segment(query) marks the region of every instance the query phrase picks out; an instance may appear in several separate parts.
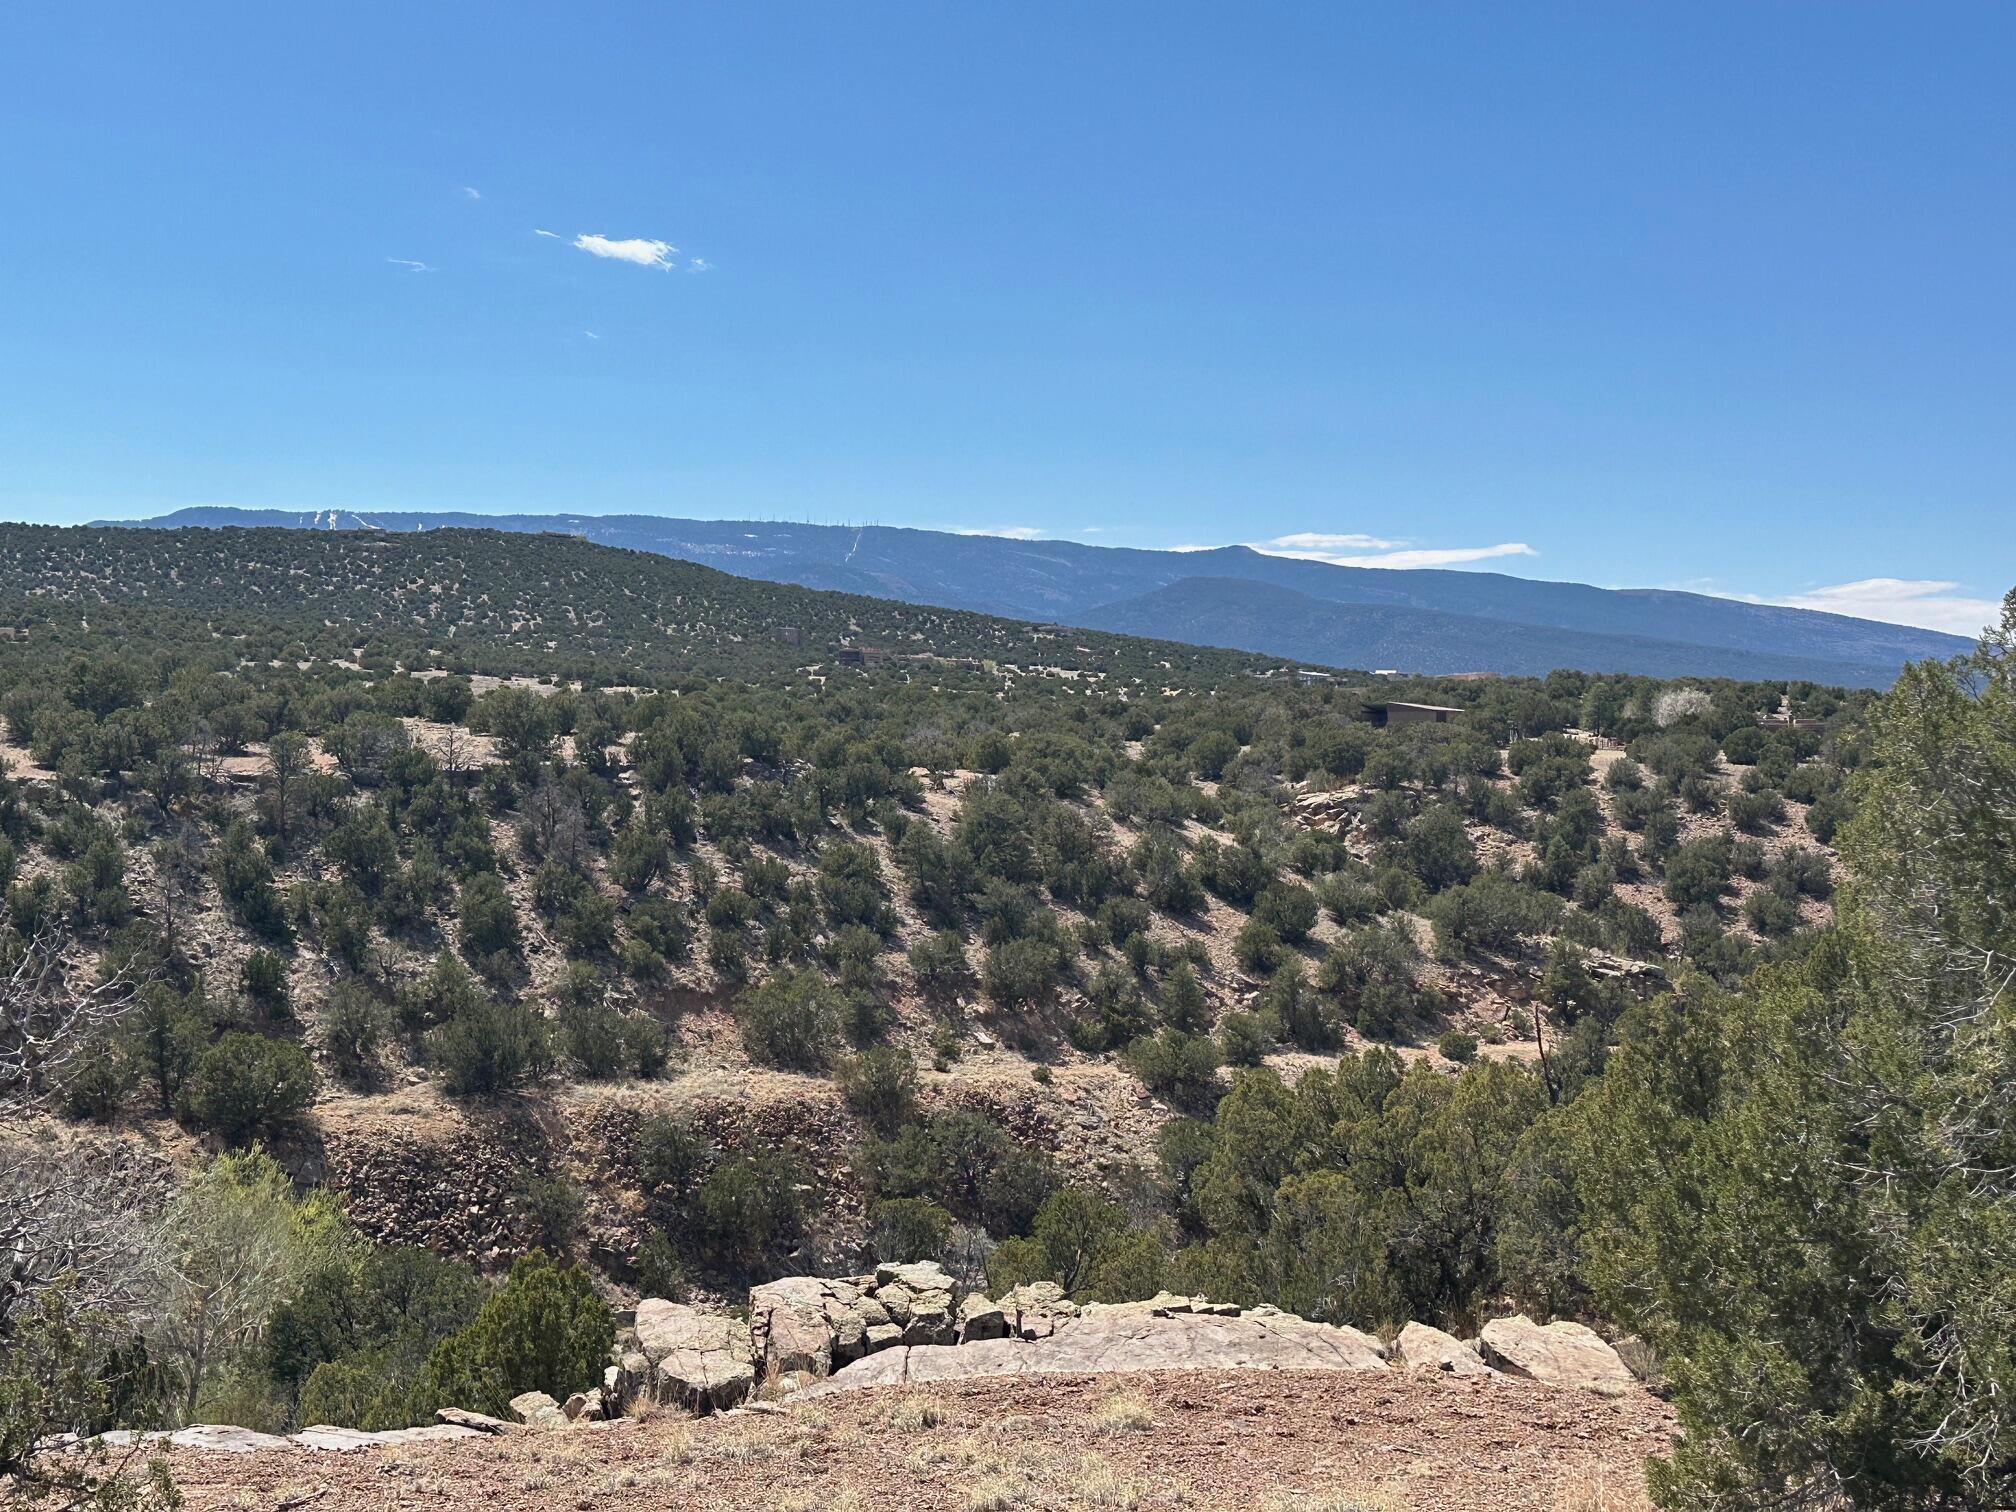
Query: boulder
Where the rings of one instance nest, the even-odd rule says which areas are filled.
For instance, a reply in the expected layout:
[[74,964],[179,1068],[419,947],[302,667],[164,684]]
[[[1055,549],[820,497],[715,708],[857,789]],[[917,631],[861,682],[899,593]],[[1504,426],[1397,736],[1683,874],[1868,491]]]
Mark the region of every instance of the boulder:
[[[639,1349],[626,1356],[621,1379],[625,1397],[639,1391],[648,1392],[656,1401],[676,1403],[698,1412],[734,1406],[752,1393],[756,1379],[749,1326],[732,1317],[707,1313],[661,1299],[648,1299],[638,1304],[635,1327]],[[631,1361],[641,1354],[643,1369],[636,1369]]]
[[890,1322],[900,1326],[903,1344],[952,1344],[957,1337],[952,1279],[935,1261],[913,1264],[879,1266],[874,1276],[873,1298],[886,1311]]
[[1057,1282],[1025,1282],[1003,1294],[997,1301],[1006,1321],[1009,1336],[1027,1339],[1046,1337],[1054,1332],[1060,1322],[1077,1317],[1079,1310]]
[[1410,1370],[1424,1371],[1431,1370],[1456,1375],[1488,1375],[1496,1373],[1483,1360],[1474,1348],[1442,1330],[1411,1320],[1399,1333],[1396,1350],[1397,1361]]
[[1484,1360],[1500,1369],[1552,1385],[1579,1387],[1607,1393],[1631,1388],[1636,1380],[1614,1349],[1585,1325],[1564,1321],[1541,1325],[1523,1315],[1492,1320],[1483,1327],[1479,1349]]
[[1008,1329],[1006,1316],[998,1304],[977,1292],[968,1295],[960,1303],[956,1314],[958,1341],[963,1344],[1006,1337]]
[[546,1428],[563,1426],[567,1420],[561,1412],[559,1404],[551,1395],[541,1391],[527,1391],[511,1399],[509,1409],[518,1422],[527,1426]]

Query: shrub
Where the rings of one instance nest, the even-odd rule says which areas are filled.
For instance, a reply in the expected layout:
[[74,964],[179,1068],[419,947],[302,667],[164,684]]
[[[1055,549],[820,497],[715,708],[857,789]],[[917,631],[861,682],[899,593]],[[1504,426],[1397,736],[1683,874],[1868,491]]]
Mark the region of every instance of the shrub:
[[868,1245],[877,1264],[901,1264],[943,1259],[953,1231],[953,1217],[936,1203],[921,1198],[889,1198],[875,1204],[869,1214]]
[[1476,1057],[1478,1046],[1475,1037],[1461,1030],[1451,1029],[1442,1034],[1437,1041],[1438,1052],[1445,1059],[1460,1064],[1467,1063]]
[[468,1326],[441,1342],[431,1353],[416,1392],[416,1407],[424,1412],[451,1404],[494,1415],[508,1413],[510,1398],[528,1390],[542,1390],[561,1398],[599,1384],[615,1335],[613,1318],[579,1265],[558,1263],[536,1250],[516,1260],[502,1289],[485,1303]]
[[1136,1041],[1127,1054],[1133,1071],[1151,1090],[1175,1102],[1192,1102],[1200,1099],[1214,1086],[1219,1060],[1217,1049],[1208,1037],[1166,1029],[1153,1036]]
[[1235,958],[1243,971],[1254,976],[1270,975],[1282,962],[1288,953],[1275,929],[1257,916],[1248,920],[1235,938],[1234,947]]
[[603,1003],[576,1003],[564,1007],[559,1016],[561,1044],[567,1057],[586,1078],[601,1080],[616,1076],[627,1066],[627,1055],[622,1016]]
[[463,883],[458,908],[458,931],[463,950],[473,961],[483,961],[499,956],[516,958],[521,947],[517,913],[501,882],[493,872],[479,872]]
[[1423,813],[1408,825],[1400,850],[1404,863],[1430,893],[1469,881],[1477,871],[1477,856],[1466,832],[1461,815],[1452,807],[1441,803]]
[[375,1075],[387,1018],[385,1008],[372,993],[353,980],[335,983],[319,1012],[321,1045],[338,1077],[355,1087],[367,1084]]
[[1268,1046],[1267,1037],[1262,1019],[1252,1013],[1236,1012],[1227,1015],[1219,1031],[1220,1054],[1225,1064],[1236,1067],[1252,1067],[1262,1063]]
[[1253,919],[1272,927],[1280,939],[1292,944],[1305,940],[1319,917],[1316,896],[1306,887],[1298,883],[1273,883],[1261,891],[1255,903]]
[[1558,912],[1559,903],[1501,873],[1486,872],[1474,881],[1442,892],[1425,909],[1435,929],[1438,945],[1453,955],[1472,948],[1505,950],[1515,948],[1524,936],[1545,932]]
[[745,991],[736,999],[735,1012],[746,1052],[760,1064],[809,1073],[823,1070],[830,1060],[838,1032],[840,1005],[833,989],[815,972],[783,969],[761,984]]
[[240,1031],[228,1033],[202,1054],[182,1090],[182,1108],[191,1120],[236,1142],[306,1111],[319,1091],[320,1079],[307,1052],[297,1044]]
[[1116,962],[1108,962],[1095,976],[1087,991],[1086,1012],[1074,1028],[1074,1039],[1085,1049],[1097,1051],[1123,1048],[1150,1029],[1149,1011],[1134,973]]
[[447,1023],[431,1033],[430,1054],[450,1095],[490,1096],[509,1090],[545,1075],[552,1069],[552,1054],[546,1021],[531,1008],[483,996],[466,1005]]
[[936,1003],[947,1003],[957,1000],[969,987],[973,978],[962,937],[957,931],[948,929],[927,937],[910,948],[908,958],[918,989],[926,998]]
[[248,997],[271,1017],[285,1017],[288,1006],[289,989],[287,965],[284,957],[264,949],[255,949],[248,954],[241,970],[241,984]]
[[1019,938],[1006,941],[989,949],[982,975],[982,989],[996,1005],[1006,1011],[1023,1009],[1047,1000],[1053,991],[1063,966],[1061,951],[1046,939]]
[[720,1263],[739,1274],[754,1273],[787,1251],[802,1235],[804,1214],[800,1190],[808,1176],[797,1160],[779,1151],[733,1157],[718,1164],[702,1181],[693,1201],[693,1217],[703,1245]]
[[880,1197],[929,1197],[962,1221],[980,1224],[993,1234],[1023,1231],[1054,1185],[1054,1169],[1048,1157],[1016,1143],[1003,1129],[979,1112],[963,1109],[935,1117],[925,1123],[906,1125],[893,1140],[872,1142],[864,1152],[860,1170],[871,1192]]
[[640,1245],[634,1265],[637,1288],[641,1297],[677,1300],[684,1294],[686,1286],[685,1270],[675,1247],[663,1229],[654,1229]]
[[1194,969],[1186,960],[1172,968],[1162,984],[1161,1014],[1164,1024],[1186,1033],[1201,1032],[1209,1027],[1211,1016],[1211,1005]]
[[585,1213],[585,1200],[578,1186],[563,1175],[535,1171],[518,1180],[514,1195],[523,1212],[536,1245],[550,1251],[564,1251],[571,1246],[581,1229]]
[[916,1099],[917,1080],[914,1062],[909,1052],[886,1044],[851,1057],[842,1069],[841,1085],[848,1104],[878,1136],[890,1137],[913,1115]]
[[677,1204],[697,1182],[712,1154],[707,1144],[686,1125],[666,1113],[651,1113],[640,1121],[633,1149],[633,1159],[639,1183],[647,1198],[664,1205]]

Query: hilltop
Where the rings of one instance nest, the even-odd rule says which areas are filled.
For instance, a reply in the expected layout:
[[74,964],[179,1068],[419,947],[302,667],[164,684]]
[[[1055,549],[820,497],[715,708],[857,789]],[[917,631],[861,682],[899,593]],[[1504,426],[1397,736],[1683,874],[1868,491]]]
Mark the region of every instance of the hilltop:
[[[1559,668],[1646,675],[1803,678],[1847,686],[1887,686],[1907,661],[1963,654],[1970,644],[1958,637],[1836,615],[1668,590],[1615,590],[1466,571],[1351,567],[1273,556],[1241,545],[1183,553],[905,529],[617,516],[324,511],[315,513],[198,508],[134,523],[150,527],[276,526],[308,530],[409,532],[451,527],[561,533],[712,565],[747,577],[1034,620],[1123,629],[1138,634],[1356,667],[1390,667],[1421,674],[1489,671],[1538,676]],[[1256,586],[1243,596],[1208,585],[1228,579]],[[1254,611],[1257,596],[1278,602],[1279,615]]]
[[849,652],[883,658],[930,656],[1200,684],[1263,668],[1261,658],[1091,631],[1069,633],[992,616],[762,582],[640,551],[593,544],[574,535],[452,529],[402,535],[241,527],[199,532],[0,524],[0,622],[15,631],[17,657],[137,642],[237,645],[244,660],[315,660],[434,668],[504,676],[585,675],[608,682],[665,682],[685,676],[747,676],[787,672]]

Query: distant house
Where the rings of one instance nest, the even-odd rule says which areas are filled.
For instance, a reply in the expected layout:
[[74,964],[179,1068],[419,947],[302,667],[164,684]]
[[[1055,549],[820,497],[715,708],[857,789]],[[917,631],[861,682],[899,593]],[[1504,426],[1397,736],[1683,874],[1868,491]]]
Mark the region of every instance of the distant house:
[[1465,712],[1461,708],[1394,701],[1367,705],[1367,715],[1373,725],[1382,727],[1422,723],[1448,723]]

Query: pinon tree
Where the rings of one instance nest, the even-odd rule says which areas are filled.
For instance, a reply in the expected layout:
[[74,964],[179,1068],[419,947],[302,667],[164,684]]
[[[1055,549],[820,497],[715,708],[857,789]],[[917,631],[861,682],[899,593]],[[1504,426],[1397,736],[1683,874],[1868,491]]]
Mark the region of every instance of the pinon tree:
[[2016,592],[1973,657],[1910,668],[1870,714],[1857,817],[1842,835],[1849,873],[1835,930],[1799,964],[1763,973],[1737,994],[1672,1002],[1647,1033],[1619,1049],[1599,1087],[1570,1111],[1590,1277],[1600,1302],[1635,1325],[1666,1359],[1688,1435],[1671,1461],[1654,1469],[1654,1493],[1667,1508],[2002,1506],[2016,1477],[2016,929]]

